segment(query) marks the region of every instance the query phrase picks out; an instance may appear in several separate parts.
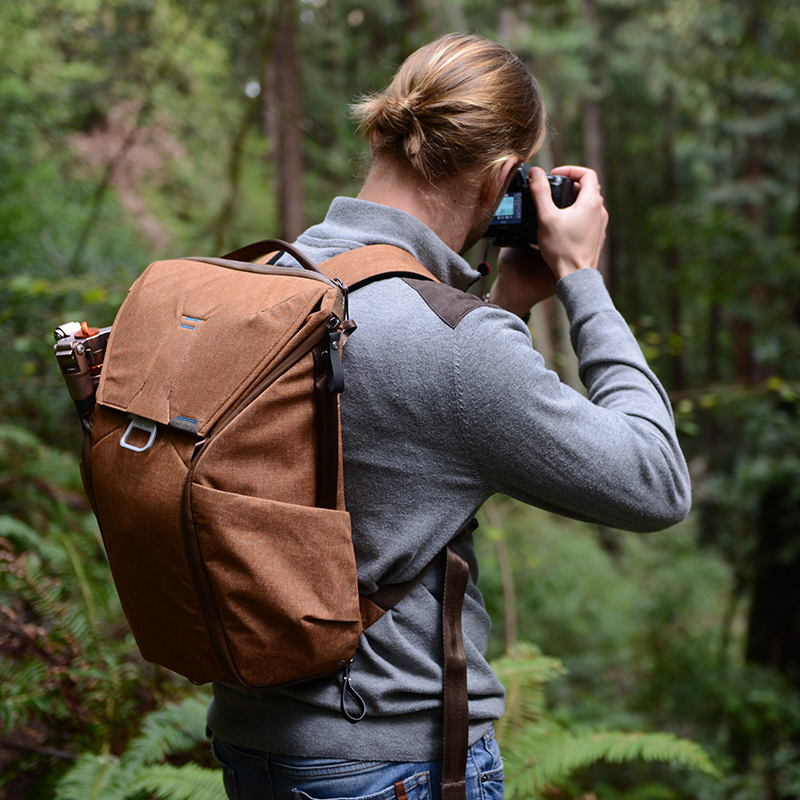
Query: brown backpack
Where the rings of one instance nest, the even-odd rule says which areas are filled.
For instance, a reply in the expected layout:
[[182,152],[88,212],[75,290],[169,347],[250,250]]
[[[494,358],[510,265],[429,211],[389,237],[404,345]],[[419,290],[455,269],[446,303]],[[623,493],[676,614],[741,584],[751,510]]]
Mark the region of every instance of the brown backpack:
[[[71,383],[84,432],[82,469],[86,488],[98,520],[122,606],[143,657],[200,683],[223,679],[252,689],[299,681],[341,670],[353,658],[361,633],[414,587],[424,574],[404,584],[382,587],[368,598],[359,594],[349,515],[345,509],[338,396],[344,386],[340,347],[356,327],[347,315],[347,290],[390,275],[434,278],[408,252],[380,244],[345,253],[315,267],[290,245],[268,240],[239,250],[222,259],[196,258],[153,262],[132,286],[109,332],[85,329],[56,343],[56,353],[68,383],[78,354],[85,359],[78,372],[97,397],[79,398]],[[461,726],[450,745],[457,773],[466,750],[467,708],[460,615],[467,565],[448,547],[445,638],[453,652],[445,669],[461,710],[447,723]],[[274,251],[288,251],[305,269],[249,262]]]

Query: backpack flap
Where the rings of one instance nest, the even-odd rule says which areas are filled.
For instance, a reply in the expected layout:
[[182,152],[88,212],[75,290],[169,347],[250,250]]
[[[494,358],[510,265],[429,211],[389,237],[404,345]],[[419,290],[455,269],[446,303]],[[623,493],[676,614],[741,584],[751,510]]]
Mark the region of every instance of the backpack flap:
[[314,273],[275,267],[269,271],[284,275],[280,281],[266,279],[262,274],[191,260],[154,262],[132,287],[112,329],[97,397],[98,403],[152,422],[207,435],[214,424],[277,365],[284,364],[293,352],[306,348],[313,337],[321,338],[331,317],[342,318],[341,296]]

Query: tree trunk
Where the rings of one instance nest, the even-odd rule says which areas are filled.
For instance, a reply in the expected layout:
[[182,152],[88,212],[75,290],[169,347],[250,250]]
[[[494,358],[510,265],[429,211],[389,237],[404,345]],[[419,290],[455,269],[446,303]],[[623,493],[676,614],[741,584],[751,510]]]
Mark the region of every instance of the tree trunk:
[[[777,669],[800,688],[800,549],[797,544],[800,539],[800,496],[792,479],[784,477],[780,482],[775,482],[760,497],[756,534],[757,538],[754,585],[748,625],[746,656],[749,661]],[[734,337],[736,378],[744,382],[762,382],[768,374],[754,352],[753,339],[754,323],[770,300],[768,292],[760,278],[760,269],[756,268],[749,292],[752,309],[748,319],[734,318]],[[769,172],[767,152],[771,146],[764,133],[753,133],[747,143],[747,163],[744,179],[756,191]],[[750,52],[758,52],[760,45],[759,35],[764,19],[764,6],[758,2],[753,5],[746,29],[746,44]],[[766,237],[766,212],[762,203],[755,200],[748,205],[746,212],[751,225]],[[745,98],[744,108],[749,118],[757,118],[772,110],[762,97],[758,95]],[[797,410],[789,406],[783,411],[798,414]],[[756,252],[752,254],[754,262],[760,257]],[[788,317],[784,324],[792,324]]]
[[[667,201],[670,207],[677,207],[679,200],[679,189],[675,159],[674,108],[672,92],[668,91],[666,99],[665,118],[666,117],[664,147],[665,173],[665,182],[667,193]],[[668,284],[668,307],[671,332],[680,337],[682,317],[681,313],[682,303],[680,284],[681,272],[681,261],[679,248],[673,243],[666,254],[666,263]],[[671,378],[673,390],[678,391],[686,388],[683,354],[682,349],[670,355],[672,373]]]
[[756,576],[748,625],[746,656],[748,661],[775,669],[788,677],[800,689],[800,552],[796,544],[800,539],[800,503],[792,483],[775,485],[761,499],[757,530],[759,539],[756,555]]
[[[584,0],[584,19],[593,33],[593,44],[590,65],[591,84],[590,91],[584,101],[583,112],[583,125],[586,166],[596,171],[601,188],[606,188],[605,161],[605,140],[603,110],[601,100],[603,80],[602,49],[600,45],[600,26],[596,0]],[[613,278],[608,237],[600,254],[599,270],[603,276],[609,291],[613,291]]]
[[278,237],[293,242],[305,227],[303,180],[304,163],[303,151],[301,67],[296,45],[297,25],[296,14],[293,9],[288,9],[279,23],[272,58],[265,68],[264,76],[263,111],[262,124],[266,135],[271,139],[273,146],[271,157],[276,166],[276,194],[278,206]]

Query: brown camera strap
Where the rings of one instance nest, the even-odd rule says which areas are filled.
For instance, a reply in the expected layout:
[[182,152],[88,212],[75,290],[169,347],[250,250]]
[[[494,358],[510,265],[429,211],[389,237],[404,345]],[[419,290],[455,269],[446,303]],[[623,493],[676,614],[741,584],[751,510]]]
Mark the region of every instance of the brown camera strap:
[[[469,576],[469,567],[450,542],[444,551],[445,571],[442,607],[443,657],[443,765],[442,800],[466,800],[466,761],[469,744],[469,716],[466,657],[463,642],[462,619],[462,609]],[[414,578],[403,583],[383,585],[367,598],[384,610],[390,609],[413,589],[430,571],[437,558]],[[477,528],[477,521],[473,519],[455,540],[466,536]]]
[[444,657],[443,700],[444,719],[442,800],[466,800],[466,762],[469,743],[469,713],[467,683],[467,669],[461,620],[463,603],[469,575],[468,563],[449,544],[446,549],[446,561],[442,624]]

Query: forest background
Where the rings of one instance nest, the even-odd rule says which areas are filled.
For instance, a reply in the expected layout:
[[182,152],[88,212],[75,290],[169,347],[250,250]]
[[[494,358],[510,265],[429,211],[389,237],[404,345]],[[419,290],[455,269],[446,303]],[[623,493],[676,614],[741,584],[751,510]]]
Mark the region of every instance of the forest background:
[[[694,481],[694,510],[685,524],[643,537],[568,521],[495,497],[482,512],[483,589],[495,622],[491,653],[509,688],[509,712],[500,726],[514,796],[643,800],[800,798],[800,18],[800,4],[786,0],[327,0],[0,0],[0,415],[0,798],[220,797],[221,781],[202,738],[205,689],[196,689],[138,658],[111,586],[97,530],[81,491],[76,462],[79,438],[74,413],[52,355],[52,329],[70,318],[109,326],[130,282],[154,257],[219,253],[268,235],[290,238],[323,215],[332,196],[355,193],[365,154],[346,108],[359,94],[382,88],[399,62],[422,43],[451,30],[474,31],[501,41],[525,59],[544,87],[551,130],[538,164],[584,163],[599,172],[611,218],[603,269],[613,296],[669,392]],[[561,310],[546,302],[531,322],[536,345],[566,382],[577,381]]]

